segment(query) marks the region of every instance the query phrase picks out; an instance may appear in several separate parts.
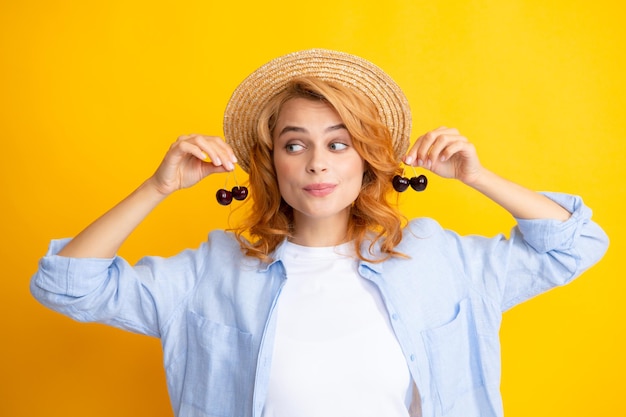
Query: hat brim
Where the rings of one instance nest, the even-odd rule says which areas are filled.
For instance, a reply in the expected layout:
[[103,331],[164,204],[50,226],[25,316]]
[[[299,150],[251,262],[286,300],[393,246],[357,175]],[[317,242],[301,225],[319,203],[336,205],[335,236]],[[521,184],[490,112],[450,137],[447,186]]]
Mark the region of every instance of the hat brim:
[[378,110],[381,120],[390,130],[395,155],[399,161],[408,149],[411,127],[411,115],[408,101],[399,86],[381,69],[365,59],[342,52],[320,49],[312,49],[296,52],[276,58],[261,67],[248,76],[234,91],[226,107],[224,117],[224,134],[226,142],[231,145],[241,167],[244,171],[249,172],[250,164],[250,155],[256,139],[256,125],[260,113],[272,97],[282,91],[292,80],[302,77],[313,77],[332,82],[338,83],[361,93],[372,101]]

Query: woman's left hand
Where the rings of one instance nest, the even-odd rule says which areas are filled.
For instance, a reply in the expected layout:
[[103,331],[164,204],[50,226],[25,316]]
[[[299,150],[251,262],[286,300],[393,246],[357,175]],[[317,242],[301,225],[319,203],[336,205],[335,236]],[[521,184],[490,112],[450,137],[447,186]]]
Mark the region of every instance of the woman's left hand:
[[423,167],[444,178],[455,178],[469,185],[475,182],[482,172],[483,168],[479,161],[475,147],[467,138],[461,135],[457,129],[452,128],[440,127],[419,137],[404,158],[403,162],[408,165]]

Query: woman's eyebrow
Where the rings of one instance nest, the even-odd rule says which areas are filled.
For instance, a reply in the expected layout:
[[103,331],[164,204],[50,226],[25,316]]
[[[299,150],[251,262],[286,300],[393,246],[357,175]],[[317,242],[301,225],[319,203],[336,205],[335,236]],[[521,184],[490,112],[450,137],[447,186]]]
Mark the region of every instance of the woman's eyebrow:
[[291,132],[306,133],[308,132],[307,129],[306,129],[302,127],[292,126],[285,126],[281,131],[278,136],[279,137],[286,133]]
[[[306,128],[297,126],[285,126],[281,131],[278,136],[279,137],[286,133],[290,132],[307,133],[309,132]],[[347,127],[342,123],[336,125],[330,126],[324,130],[326,133],[338,130],[345,129],[347,130]]]
[[327,132],[343,129],[347,130],[347,128],[344,123],[341,123],[336,125],[328,127],[328,128],[324,130]]

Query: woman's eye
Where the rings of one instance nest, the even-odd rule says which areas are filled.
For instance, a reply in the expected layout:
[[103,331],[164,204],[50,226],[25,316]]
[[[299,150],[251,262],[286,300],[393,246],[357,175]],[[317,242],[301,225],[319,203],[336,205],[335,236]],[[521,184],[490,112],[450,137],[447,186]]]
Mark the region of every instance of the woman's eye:
[[304,149],[304,146],[300,144],[291,143],[286,145],[285,148],[287,152],[292,153],[298,152]]
[[330,144],[330,149],[334,151],[340,151],[346,149],[347,149],[348,145],[343,143],[338,142],[334,142]]

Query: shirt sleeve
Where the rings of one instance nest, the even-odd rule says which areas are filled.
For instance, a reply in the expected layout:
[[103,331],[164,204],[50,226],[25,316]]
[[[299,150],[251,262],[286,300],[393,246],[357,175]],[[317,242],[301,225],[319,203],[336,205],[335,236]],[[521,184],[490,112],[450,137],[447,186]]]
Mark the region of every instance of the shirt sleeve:
[[509,239],[503,236],[487,239],[478,237],[458,238],[464,242],[456,242],[462,248],[465,267],[473,282],[499,303],[502,311],[555,287],[569,283],[601,259],[608,247],[608,238],[604,231],[591,219],[592,211],[585,205],[580,197],[556,193],[543,193],[548,197],[569,211],[571,215],[568,220],[538,219],[531,220],[517,219],[517,226],[512,229]]
[[31,279],[31,292],[36,299],[46,306],[81,322],[100,322],[138,333],[159,337],[162,326],[175,309],[193,288],[204,267],[204,244],[200,249],[184,251],[172,258],[148,257],[143,258],[133,267],[125,260],[118,256],[108,259],[62,257],[57,254],[70,240],[52,240],[46,255],[40,260],[38,270]]

